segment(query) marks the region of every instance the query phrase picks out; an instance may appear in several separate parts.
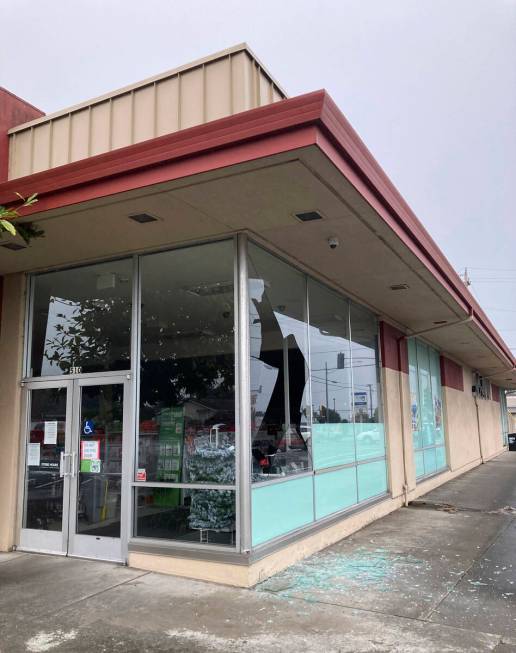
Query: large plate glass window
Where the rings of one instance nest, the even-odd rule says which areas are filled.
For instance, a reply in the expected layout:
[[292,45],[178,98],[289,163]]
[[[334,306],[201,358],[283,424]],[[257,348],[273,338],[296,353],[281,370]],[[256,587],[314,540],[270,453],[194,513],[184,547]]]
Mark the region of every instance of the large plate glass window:
[[28,375],[32,377],[62,375],[74,372],[83,373],[103,372],[130,369],[131,312],[132,302],[132,259],[126,259],[37,275],[32,278],[33,290],[32,323],[30,361]]
[[385,496],[387,489],[387,471],[381,395],[379,379],[378,326],[374,315],[256,246],[249,244],[249,307],[252,457],[252,544],[256,547],[359,504]]
[[136,482],[145,483],[137,488],[135,534],[139,536],[215,544],[233,545],[235,540],[235,417],[234,250],[233,241],[224,241],[146,256],[141,258],[141,345],[138,459]]
[[310,406],[308,376],[308,327],[306,297],[306,277],[259,247],[249,244],[249,321],[250,343],[251,421],[252,456],[252,477],[254,482],[271,481],[282,477],[301,473],[311,469],[311,458],[309,448],[309,410]]

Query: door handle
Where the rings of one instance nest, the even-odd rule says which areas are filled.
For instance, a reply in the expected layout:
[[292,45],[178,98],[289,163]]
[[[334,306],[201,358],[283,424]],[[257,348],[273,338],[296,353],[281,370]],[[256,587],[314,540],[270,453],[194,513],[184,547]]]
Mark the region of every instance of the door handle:
[[65,454],[62,450],[60,453],[60,460],[59,475],[61,478],[65,476],[64,466],[65,456],[69,455],[67,454]]
[[[60,454],[60,471],[59,473],[60,477],[71,477],[75,476],[75,464],[76,456],[75,452],[70,453],[66,453],[62,451]],[[66,463],[67,458],[69,460],[68,467],[68,471],[65,471]]]
[[70,476],[72,478],[76,476],[76,454],[77,453],[73,452],[70,454],[71,458],[71,464],[70,469],[71,467]]

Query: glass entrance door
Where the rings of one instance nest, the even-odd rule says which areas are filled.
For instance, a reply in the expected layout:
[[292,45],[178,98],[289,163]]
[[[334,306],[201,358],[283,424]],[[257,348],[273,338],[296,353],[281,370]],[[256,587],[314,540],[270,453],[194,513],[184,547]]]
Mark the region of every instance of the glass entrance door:
[[22,522],[19,547],[44,552],[66,554],[70,479],[67,471],[70,455],[72,399],[72,381],[66,381],[58,385],[46,383],[32,384],[27,391],[27,423],[26,432]]
[[27,386],[27,430],[25,464],[23,514],[19,548],[77,556],[121,561],[125,560],[125,534],[127,530],[125,505],[129,471],[124,468],[124,451],[128,451],[127,409],[128,383],[127,377],[110,376],[43,383],[34,382]]

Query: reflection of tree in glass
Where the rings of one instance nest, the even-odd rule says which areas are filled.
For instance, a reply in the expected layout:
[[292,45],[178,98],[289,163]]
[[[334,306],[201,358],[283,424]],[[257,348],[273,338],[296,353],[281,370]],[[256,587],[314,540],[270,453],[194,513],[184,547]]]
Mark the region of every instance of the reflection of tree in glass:
[[45,358],[57,366],[66,373],[74,366],[84,367],[82,371],[105,369],[107,361],[113,364],[117,360],[119,369],[130,367],[130,346],[131,302],[129,298],[123,297],[98,298],[66,302],[58,298],[50,297],[50,305],[59,303],[67,307],[66,311],[58,309],[56,313],[57,322],[53,327],[53,336],[45,340]]
[[[172,325],[158,329],[158,316],[148,316],[144,321],[142,344],[140,395],[142,407],[160,405],[179,405],[190,399],[226,399],[233,393],[234,383],[234,347],[233,312],[227,309],[222,312],[223,322],[215,326],[213,310],[201,311],[208,319],[197,321],[192,331],[178,331],[171,333]],[[178,307],[178,314],[175,319],[177,325],[188,323],[188,316]],[[212,306],[218,313],[220,306]]]

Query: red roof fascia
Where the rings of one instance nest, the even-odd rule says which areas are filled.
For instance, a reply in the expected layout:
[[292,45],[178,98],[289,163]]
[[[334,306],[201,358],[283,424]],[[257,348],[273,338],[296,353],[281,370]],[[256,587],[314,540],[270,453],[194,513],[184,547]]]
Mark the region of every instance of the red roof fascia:
[[328,94],[326,95],[321,119],[326,137],[332,145],[336,145],[339,156],[335,157],[323,138],[318,143],[344,174],[351,168],[357,176],[357,189],[364,195],[363,189],[367,188],[371,197],[369,201],[402,240],[444,286],[469,315],[473,315],[473,320],[491,339],[513,368],[516,364],[516,360],[496,329],[428,232],[413,212]]
[[352,127],[325,91],[317,91],[197,126],[0,184],[0,204],[8,204],[16,200],[15,191],[25,196],[37,191],[39,202],[24,211],[24,216],[35,213],[213,170],[314,144],[318,145],[410,249],[488,336],[513,368],[516,361],[494,327],[434,241],[401,196]]

